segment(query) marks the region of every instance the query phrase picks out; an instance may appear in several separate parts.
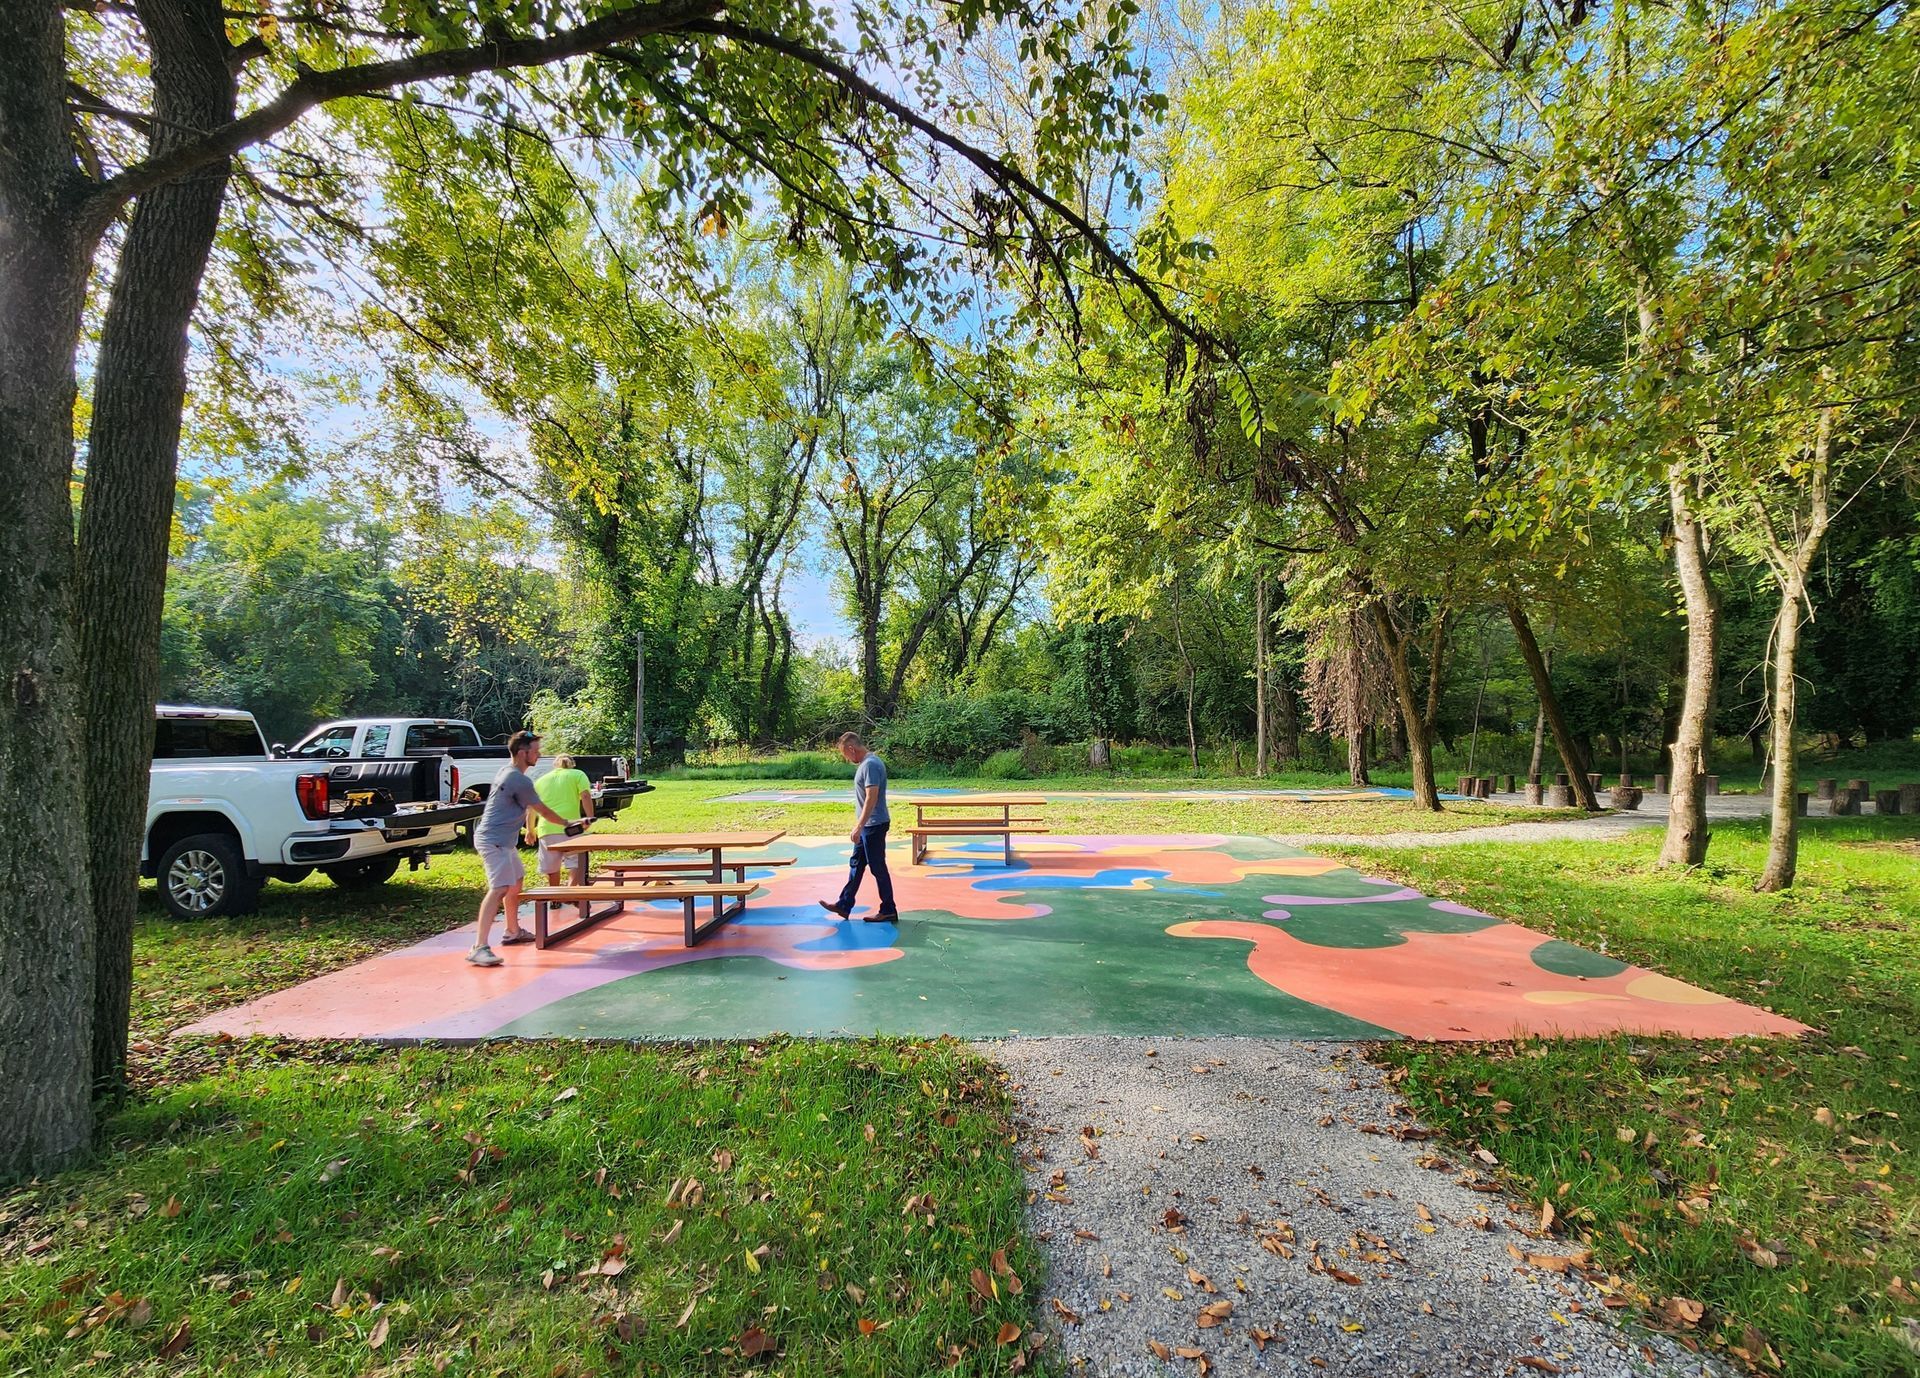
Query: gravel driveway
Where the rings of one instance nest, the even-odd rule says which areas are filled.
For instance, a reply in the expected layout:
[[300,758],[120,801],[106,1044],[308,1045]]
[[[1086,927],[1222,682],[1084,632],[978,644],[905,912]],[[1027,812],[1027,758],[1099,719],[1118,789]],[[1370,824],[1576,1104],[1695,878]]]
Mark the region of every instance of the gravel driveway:
[[1726,1375],[1728,1371],[1661,1337],[1630,1333],[1613,1321],[1600,1290],[1573,1273],[1523,1260],[1578,1251],[1566,1238],[1538,1236],[1538,1214],[1459,1184],[1474,1162],[1430,1167],[1440,1157],[1374,1070],[1349,1046],[1267,1041],[1093,1038],[1011,1041],[981,1046],[1008,1071],[1023,1107],[1022,1146],[1029,1162],[1030,1222],[1048,1254],[1050,1277],[1037,1305],[1062,1342],[1070,1373],[1126,1375],[1369,1375],[1386,1378],[1555,1373],[1589,1375]]

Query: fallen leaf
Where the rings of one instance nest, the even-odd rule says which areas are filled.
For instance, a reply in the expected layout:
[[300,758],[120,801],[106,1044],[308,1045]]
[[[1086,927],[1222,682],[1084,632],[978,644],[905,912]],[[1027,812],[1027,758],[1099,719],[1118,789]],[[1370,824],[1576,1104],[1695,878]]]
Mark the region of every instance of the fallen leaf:
[[721,1149],[715,1151],[712,1157],[716,1170],[724,1174],[731,1171],[734,1161],[734,1156],[729,1150]]
[[1551,1231],[1556,1217],[1555,1209],[1551,1201],[1543,1201],[1541,1206],[1540,1227],[1541,1232],[1546,1233]]
[[1202,1308],[1196,1319],[1197,1327],[1203,1329],[1219,1326],[1232,1313],[1233,1303],[1229,1300],[1221,1300]]
[[135,1329],[143,1328],[151,1323],[153,1314],[150,1302],[145,1297],[136,1299],[125,1311],[124,1318],[129,1327]]
[[774,1340],[758,1327],[749,1327],[738,1337],[737,1344],[743,1356],[751,1359],[774,1352],[777,1346]]
[[1837,1127],[1837,1120],[1835,1114],[1829,1107],[1821,1106],[1814,1111],[1813,1115],[1814,1121],[1824,1127],[1831,1129]]
[[684,1224],[684,1219],[676,1218],[659,1241],[661,1245],[670,1245],[679,1237]]
[[175,1218],[181,1214],[182,1207],[177,1197],[171,1195],[160,1211],[164,1218]]
[[1167,1362],[1171,1357],[1171,1352],[1166,1345],[1156,1340],[1148,1339],[1147,1346],[1157,1359]]
[[162,1359],[168,1359],[176,1356],[188,1348],[191,1342],[190,1318],[182,1318],[179,1324],[160,1348],[159,1355]]
[[755,1255],[753,1251],[744,1251],[744,1259],[745,1265],[750,1274],[758,1274],[762,1271],[760,1261]]
[[570,1086],[559,1093],[554,1099],[554,1103],[561,1103],[572,1099],[578,1096],[579,1092],[577,1087]]
[[675,1329],[684,1329],[694,1313],[697,1303],[697,1296],[690,1299],[675,1324]]
[[1670,1324],[1684,1328],[1696,1327],[1703,1317],[1705,1310],[1704,1305],[1694,1300],[1678,1297],[1668,1297],[1660,1304],[1661,1317]]
[[389,1331],[389,1318],[383,1314],[376,1322],[367,1338],[369,1348],[378,1349],[385,1344]]
[[1555,1374],[1563,1372],[1561,1367],[1546,1359],[1535,1356],[1521,1356],[1516,1360],[1520,1365],[1543,1372]]
[[1007,1322],[1002,1324],[997,1333],[996,1338],[997,1344],[1003,1347],[1015,1343],[1020,1337],[1023,1332],[1020,1326],[1011,1322]]
[[1774,1251],[1749,1238],[1742,1238],[1739,1242],[1739,1247],[1743,1255],[1756,1266],[1769,1270],[1779,1267],[1779,1257]]
[[1079,1325],[1082,1320],[1081,1316],[1073,1311],[1057,1298],[1051,1300],[1051,1306],[1056,1316],[1068,1324],[1073,1325]]
[[350,1295],[346,1279],[342,1277],[336,1281],[336,1285],[332,1292],[329,1304],[330,1309],[338,1310],[346,1304]]

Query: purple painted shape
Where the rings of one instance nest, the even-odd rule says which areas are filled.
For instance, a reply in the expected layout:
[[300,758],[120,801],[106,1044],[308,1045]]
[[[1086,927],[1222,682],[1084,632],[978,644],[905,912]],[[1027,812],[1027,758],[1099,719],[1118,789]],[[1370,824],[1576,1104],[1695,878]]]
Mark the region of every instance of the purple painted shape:
[[1451,914],[1482,919],[1497,922],[1492,916],[1472,908],[1447,900],[1440,900],[1431,902],[1430,907],[1434,910]]

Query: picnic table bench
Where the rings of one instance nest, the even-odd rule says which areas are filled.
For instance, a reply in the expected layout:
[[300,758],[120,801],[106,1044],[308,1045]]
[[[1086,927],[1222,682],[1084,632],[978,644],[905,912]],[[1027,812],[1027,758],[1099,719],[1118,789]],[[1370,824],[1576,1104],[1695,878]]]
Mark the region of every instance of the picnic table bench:
[[[909,798],[903,801],[916,809],[916,823],[906,830],[910,839],[912,865],[923,863],[930,841],[941,838],[981,836],[998,837],[1003,841],[1005,863],[1010,866],[1013,860],[1012,839],[1014,835],[1046,834],[1049,830],[1037,814],[1015,815],[1014,809],[1037,809],[1046,803],[1044,796],[1007,794]],[[944,815],[944,810],[964,810],[960,815]]]
[[[678,900],[682,903],[686,946],[692,947],[744,910],[747,898],[759,887],[744,875],[749,868],[794,864],[792,858],[729,859],[726,852],[764,849],[785,834],[779,830],[747,832],[630,834],[588,832],[549,843],[549,851],[564,857],[579,853],[589,858],[586,883],[524,890],[522,896],[535,904],[536,949],[562,942],[620,912],[629,900]],[[705,852],[706,859],[649,858],[607,862],[603,876],[592,873],[592,857],[606,852]],[[549,905],[572,903],[581,907],[578,921],[551,932],[546,917]],[[694,907],[699,899],[711,900],[711,918],[696,924]]]

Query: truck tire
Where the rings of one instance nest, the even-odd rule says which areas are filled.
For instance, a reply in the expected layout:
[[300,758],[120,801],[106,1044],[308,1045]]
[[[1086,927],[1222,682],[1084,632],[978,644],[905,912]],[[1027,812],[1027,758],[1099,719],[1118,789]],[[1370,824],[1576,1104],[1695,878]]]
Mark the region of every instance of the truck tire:
[[233,837],[219,833],[203,833],[180,839],[164,852],[158,870],[159,894],[168,913],[179,920],[240,915],[254,911],[261,882],[248,875],[240,848]]
[[336,886],[349,891],[367,890],[385,884],[398,870],[401,859],[399,853],[388,853],[371,857],[333,864],[322,868],[324,873]]

